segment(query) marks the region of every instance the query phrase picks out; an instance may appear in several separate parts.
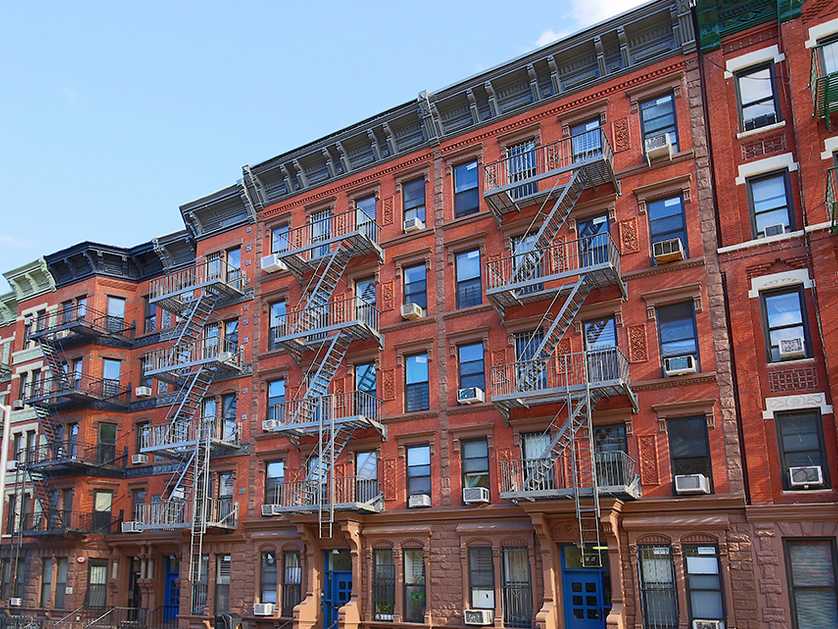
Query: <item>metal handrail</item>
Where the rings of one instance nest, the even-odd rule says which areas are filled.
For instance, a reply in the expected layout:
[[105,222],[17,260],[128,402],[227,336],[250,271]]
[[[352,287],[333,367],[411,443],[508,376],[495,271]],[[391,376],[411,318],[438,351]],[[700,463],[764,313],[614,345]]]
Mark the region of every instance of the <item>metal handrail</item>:
[[143,368],[145,376],[157,370],[175,368],[197,362],[214,361],[222,362],[236,368],[241,368],[244,356],[244,347],[233,341],[214,338],[195,341],[183,342],[173,347],[156,349],[145,354],[143,358]]
[[[570,453],[554,458],[548,457],[524,460],[518,459],[500,459],[500,493],[524,492],[532,493],[574,489]],[[597,476],[597,483],[600,488],[630,487],[637,479],[638,475],[636,461],[623,451],[604,451],[594,453]],[[582,472],[578,489],[589,489],[592,485],[590,455],[583,452],[577,452],[577,456],[581,457],[580,465]]]
[[322,329],[339,325],[354,323],[359,323],[368,327],[375,331],[379,330],[380,311],[376,306],[354,296],[346,297],[332,298],[320,308],[309,308],[302,306],[288,310],[280,324],[271,328],[272,340],[292,335],[305,333],[315,334]]
[[240,267],[230,267],[225,257],[205,256],[197,259],[193,265],[172,271],[161,277],[153,279],[150,283],[149,299],[153,301],[168,295],[186,291],[210,284],[222,284],[241,293],[247,286],[247,278]]
[[354,476],[335,477],[335,489],[334,498],[329,502],[329,485],[324,479],[322,483],[318,480],[284,481],[276,485],[266,493],[265,503],[282,507],[316,507],[321,501],[337,504],[367,503],[377,499],[381,494],[381,490],[378,479],[374,479]]
[[269,406],[267,410],[267,420],[275,421],[280,426],[299,422],[314,421],[322,417],[323,419],[362,416],[369,419],[378,420],[381,402],[373,393],[362,391],[353,391],[340,394],[331,394],[322,396],[283,401]]
[[120,460],[124,458],[124,454],[119,454],[116,444],[100,443],[92,443],[77,440],[73,441],[55,441],[39,444],[35,447],[28,450],[22,449],[16,453],[17,460],[28,466],[56,464],[79,463],[94,465],[117,465]]
[[126,404],[130,395],[130,387],[122,387],[119,380],[92,377],[86,374],[64,373],[58,375],[54,374],[39,380],[31,382],[27,389],[26,395],[22,400],[26,405],[51,398],[64,397],[76,393],[102,400],[114,401],[118,398],[125,398],[121,401]]
[[125,335],[133,332],[133,325],[129,325],[124,317],[114,316],[90,307],[85,304],[75,303],[67,306],[61,305],[56,311],[39,314],[33,321],[34,326],[29,336],[35,338],[39,336],[52,334],[58,331],[69,329],[73,324],[85,323],[98,332],[105,334],[112,334]]
[[21,527],[24,534],[31,533],[50,533],[58,535],[68,531],[91,532],[112,532],[119,520],[109,515],[107,523],[96,523],[97,512],[81,512],[59,509],[50,509],[40,512],[23,514],[21,520]]
[[[508,155],[484,166],[484,194],[491,194],[494,190],[511,186],[519,186],[524,187],[529,183],[548,176],[551,172],[571,169],[573,165],[599,159],[612,160],[613,153],[604,130],[598,128],[573,137],[566,138],[547,144],[536,144],[530,152]],[[581,143],[582,138],[587,140],[592,149],[574,151],[574,141]]]
[[190,420],[186,420],[146,426],[140,436],[141,448],[169,447],[181,444],[188,444],[207,439],[217,439],[234,444],[239,442],[238,423],[234,434],[225,434],[225,425],[224,418],[211,417],[202,417],[200,422],[194,422]]
[[488,289],[500,289],[509,285],[538,279],[545,276],[582,274],[587,269],[608,265],[614,269],[616,273],[620,274],[621,257],[618,247],[609,234],[604,233],[588,237],[555,243],[545,248],[538,248],[490,260],[486,263]]
[[[161,528],[185,526],[193,523],[193,500],[172,499],[148,504],[136,505],[132,520],[148,527],[157,527]],[[238,505],[230,498],[217,498],[207,497],[207,524],[220,526],[224,525],[233,527],[237,525],[238,513]]]
[[[373,243],[377,243],[380,227],[374,219],[364,214],[360,210],[355,209],[347,211],[334,213],[317,220],[310,221],[304,225],[291,228],[288,233],[288,247],[277,252],[281,256],[295,255],[302,250],[309,249],[307,258],[314,259],[323,255],[311,249],[319,249],[321,242],[326,243],[350,236],[354,234],[360,234]],[[330,251],[328,244],[323,244],[324,252]],[[362,220],[358,220],[360,215]]]
[[834,234],[838,228],[838,168],[832,167],[827,170],[825,196],[825,205],[828,213],[832,231]]
[[[508,364],[494,365],[491,369],[491,388],[493,396],[498,396],[571,386],[582,386],[589,382],[593,388],[600,384],[618,381],[627,382],[629,378],[629,362],[618,348],[603,348],[567,353],[545,360],[518,361]],[[532,374],[541,374],[533,379]]]

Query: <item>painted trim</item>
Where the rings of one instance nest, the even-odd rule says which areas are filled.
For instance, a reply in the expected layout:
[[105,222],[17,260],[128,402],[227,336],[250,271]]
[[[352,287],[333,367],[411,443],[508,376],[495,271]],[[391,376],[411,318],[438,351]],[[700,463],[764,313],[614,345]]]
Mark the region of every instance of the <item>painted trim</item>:
[[774,236],[753,239],[735,244],[718,248],[717,253],[722,254],[750,248],[795,238],[804,236],[804,230],[798,230]]
[[799,410],[806,410],[814,408],[818,408],[822,415],[833,414],[833,406],[826,403],[826,397],[824,392],[808,394],[771,397],[764,399],[765,409],[762,413],[763,420],[775,419],[775,413],[779,412]]
[[726,79],[732,78],[736,72],[748,68],[752,66],[771,61],[777,63],[785,59],[785,55],[779,51],[777,44],[726,60],[724,75]]
[[793,172],[798,170],[798,164],[794,160],[791,152],[754,161],[738,165],[738,175],[735,180],[737,185],[744,185],[747,179],[754,176],[784,169]]
[[736,133],[737,140],[769,132],[778,129],[783,128],[787,125],[785,119],[770,125]]
[[838,32],[838,18],[836,18],[825,22],[821,23],[809,28],[808,31],[808,38],[805,43],[805,48],[810,49],[817,46],[819,40],[834,34]]
[[751,287],[748,294],[749,298],[758,298],[762,291],[791,286],[797,286],[801,285],[805,288],[814,288],[814,282],[809,275],[808,269],[795,269],[793,270],[753,277],[751,280]]
[[833,158],[833,154],[838,151],[838,136],[833,136],[824,140],[824,150],[821,154],[821,160],[829,160]]

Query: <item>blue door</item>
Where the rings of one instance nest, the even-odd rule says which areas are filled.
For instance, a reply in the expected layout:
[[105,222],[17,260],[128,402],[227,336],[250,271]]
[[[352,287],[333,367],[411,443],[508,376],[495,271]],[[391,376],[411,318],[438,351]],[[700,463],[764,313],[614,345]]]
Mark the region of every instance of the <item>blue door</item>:
[[170,556],[165,560],[164,589],[163,614],[163,622],[170,623],[177,620],[179,613],[179,562],[177,558]]
[[346,604],[350,599],[352,588],[351,556],[349,550],[342,549],[334,551],[324,551],[324,576],[322,598],[322,611],[324,619],[323,625],[324,629],[336,629],[339,621],[339,608]]
[[563,605],[565,613],[565,629],[604,629],[606,616],[610,607],[610,597],[606,597],[605,589],[606,579],[606,573],[604,569],[582,568],[579,559],[578,548],[574,545],[563,545],[562,550],[563,596]]

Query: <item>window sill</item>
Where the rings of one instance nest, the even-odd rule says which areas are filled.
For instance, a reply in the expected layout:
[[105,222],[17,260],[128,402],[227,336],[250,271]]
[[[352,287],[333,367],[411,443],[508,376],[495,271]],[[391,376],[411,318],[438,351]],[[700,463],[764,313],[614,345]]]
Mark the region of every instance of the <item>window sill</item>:
[[431,418],[436,416],[436,411],[432,410],[426,410],[424,411],[407,412],[396,415],[391,415],[387,417],[382,417],[382,423],[392,423],[397,422]]
[[645,153],[641,153],[642,162],[638,164],[615,173],[615,177],[620,178],[629,175],[637,174],[642,172],[649,171],[676,163],[693,159],[695,152],[691,149],[687,151],[677,153],[671,159],[661,159],[653,161],[650,166],[646,159]]
[[789,232],[775,236],[752,239],[735,244],[721,247],[717,249],[717,254],[723,254],[760,246],[765,244],[769,245],[778,242],[795,239],[804,235],[804,230],[796,230],[798,231]]
[[456,310],[444,315],[442,319],[447,320],[463,316],[471,315],[482,312],[488,312],[493,310],[492,304],[483,303],[478,305]]
[[461,217],[457,217],[443,224],[442,228],[444,231],[450,229],[476,222],[486,218],[493,218],[493,215],[488,211],[481,209],[476,212]]
[[795,366],[811,364],[815,363],[815,357],[805,357],[805,358],[783,361],[769,361],[767,365],[769,369],[779,368],[789,366]]
[[635,391],[642,390],[650,390],[681,386],[688,384],[698,384],[708,382],[715,381],[716,377],[715,371],[710,372],[701,372],[689,375],[664,377],[649,380],[637,381],[632,382],[631,386]]
[[434,231],[433,226],[426,224],[426,228],[410,233],[402,233],[394,237],[387,240],[383,240],[378,244],[382,247],[385,247],[421,239],[421,238],[433,235]]
[[432,313],[428,313],[426,309],[426,316],[413,320],[407,320],[401,319],[396,323],[380,326],[379,331],[383,333],[391,332],[423,325],[435,322],[436,318]]
[[739,132],[736,135],[737,139],[749,138],[763,133],[767,133],[771,131],[785,127],[786,121],[784,120],[776,123],[755,129]]

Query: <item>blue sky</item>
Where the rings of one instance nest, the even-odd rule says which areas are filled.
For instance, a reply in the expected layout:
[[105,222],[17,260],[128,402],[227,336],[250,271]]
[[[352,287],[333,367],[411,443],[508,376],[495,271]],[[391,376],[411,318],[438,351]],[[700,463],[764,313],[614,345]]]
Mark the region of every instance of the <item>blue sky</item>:
[[535,0],[510,11],[510,2],[396,2],[270,2],[224,3],[205,0],[201,2],[137,3],[6,3],[0,11],[0,225],[0,272],[84,240],[128,246],[182,228],[178,205],[230,184],[239,176],[242,163],[255,163],[415,97],[422,89],[434,90],[641,3],[637,0]]

